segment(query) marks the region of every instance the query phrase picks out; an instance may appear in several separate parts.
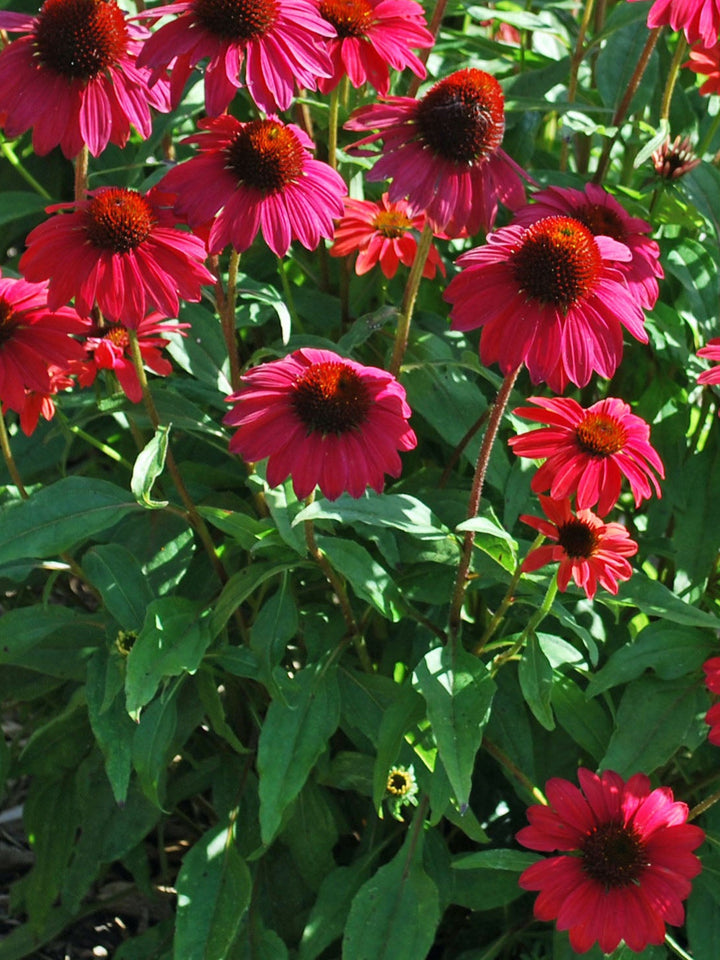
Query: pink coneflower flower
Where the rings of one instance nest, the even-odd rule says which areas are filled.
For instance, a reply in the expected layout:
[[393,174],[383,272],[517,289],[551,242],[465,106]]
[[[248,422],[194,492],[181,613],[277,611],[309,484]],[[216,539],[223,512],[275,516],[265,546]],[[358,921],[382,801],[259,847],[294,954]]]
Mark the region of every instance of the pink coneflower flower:
[[177,14],[177,19],[163,26],[147,41],[138,61],[140,65],[152,67],[156,77],[169,67],[172,72],[173,106],[177,106],[193,68],[201,59],[210,58],[204,74],[206,111],[213,117],[224,113],[241,84],[240,73],[244,63],[245,83],[252,98],[260,109],[269,113],[289,108],[297,85],[315,91],[318,78],[330,75],[331,65],[325,42],[336,35],[334,29],[320,17],[317,5],[313,0],[178,0],[172,3],[144,11],[140,16],[145,19]]
[[[358,252],[354,270],[358,276],[365,274],[378,264],[387,279],[394,277],[401,263],[408,267],[412,265],[417,248],[416,234],[423,230],[427,218],[422,214],[414,214],[406,201],[390,202],[385,192],[379,202],[367,201],[349,198],[345,199],[345,212],[335,229],[334,242],[329,252],[332,256],[341,257]],[[423,271],[423,277],[430,279],[434,278],[438,267],[445,276],[445,268],[436,247],[432,244]]]
[[592,600],[599,584],[614,595],[618,593],[618,582],[628,580],[632,574],[632,567],[626,558],[637,553],[638,544],[629,537],[627,529],[619,523],[606,523],[590,510],[584,509],[573,512],[568,498],[559,501],[540,495],[539,499],[546,518],[523,515],[519,519],[555,542],[551,545],[542,545],[529,553],[522,565],[523,572],[533,572],[549,563],[560,562],[557,577],[559,590],[565,591],[571,578]]
[[575,494],[577,507],[583,509],[597,506],[597,514],[604,517],[619,499],[623,475],[629,480],[636,506],[653,494],[662,495],[653,469],[664,479],[664,468],[659,456],[649,442],[650,429],[646,421],[632,413],[628,404],[618,398],[606,398],[585,409],[572,398],[554,398],[530,397],[529,401],[542,409],[519,407],[513,414],[549,425],[509,439],[509,444],[517,456],[546,460],[533,477],[531,488],[536,493],[549,492],[554,501]]
[[[48,369],[50,383],[48,392],[26,391],[22,408],[18,410],[20,426],[25,436],[30,436],[36,429],[41,415],[44,420],[49,421],[53,418],[56,410],[53,396],[60,391],[68,389],[74,386],[74,381],[63,371],[59,368],[51,366]],[[79,361],[70,361],[71,365]]]
[[359,152],[358,148],[380,139],[384,141],[383,154],[366,176],[370,180],[392,180],[388,195],[392,202],[407,197],[413,209],[425,212],[437,230],[454,236],[491,229],[500,201],[513,210],[525,202],[525,193],[521,177],[528,177],[500,147],[504,132],[504,97],[499,83],[486,72],[473,68],[461,70],[438,82],[420,99],[391,96],[384,102],[364,107],[354,112],[345,128],[354,131],[374,130],[378,131],[354,144],[349,152]]
[[210,229],[208,247],[211,254],[218,253],[231,243],[238,252],[248,249],[260,229],[268,246],[280,257],[285,255],[293,239],[298,239],[307,249],[315,249],[323,237],[333,237],[334,219],[343,215],[343,200],[348,190],[341,177],[328,165],[312,158],[313,142],[294,124],[285,124],[273,117],[243,123],[229,116],[199,120],[198,126],[204,131],[185,140],[199,145],[200,155],[176,166],[162,180],[160,186],[177,194],[175,212],[184,217],[192,228],[205,226],[220,211]]
[[543,853],[559,850],[564,854],[544,859],[524,870],[518,881],[524,890],[540,891],[533,908],[536,919],[556,922],[558,930],[568,930],[572,950],[583,954],[597,941],[604,954],[611,954],[622,940],[636,953],[651,945],[665,942],[665,924],[680,925],[685,921],[682,902],[691,892],[690,880],[701,872],[701,861],[692,853],[704,840],[704,831],[687,823],[688,805],[674,800],[670,787],[651,788],[650,778],[638,772],[625,782],[615,771],[604,771],[600,776],[580,767],[578,774],[581,790],[565,779],[553,778],[545,785],[549,806],[535,805],[526,811],[530,825],[517,832],[518,843]]
[[71,361],[81,359],[85,353],[83,346],[73,339],[73,335],[86,333],[88,322],[80,318],[74,310],[64,307],[54,311],[47,306],[47,285],[30,283],[25,280],[2,277],[0,281],[0,402],[19,414],[25,406],[27,390],[47,395],[52,392],[52,370],[59,368],[65,370]]
[[454,305],[451,314],[454,329],[467,330],[482,328],[479,354],[485,366],[497,362],[505,374],[524,362],[534,383],[545,381],[553,392],[561,393],[570,382],[583,387],[595,372],[609,379],[622,358],[622,326],[643,343],[648,341],[642,309],[612,264],[615,260],[630,260],[629,248],[606,236],[594,237],[586,226],[567,216],[547,217],[525,228],[512,224],[489,235],[487,245],[469,251],[456,261],[464,270],[454,277],[443,296]]
[[[697,353],[698,357],[714,361],[720,361],[720,338],[713,338],[702,348]],[[702,385],[711,385],[720,383],[720,366],[716,366],[708,370],[702,372],[698,377],[697,382]]]
[[671,143],[669,136],[652,154],[653,165],[657,175],[666,180],[673,181],[682,177],[700,164],[701,160],[694,156],[689,138],[676,136]]
[[648,13],[647,22],[648,27],[653,28],[668,25],[675,31],[684,31],[689,44],[699,40],[708,45],[715,44],[720,30],[720,0],[655,0]]
[[700,41],[690,51],[690,59],[683,66],[688,68],[705,79],[699,90],[700,94],[707,95],[720,93],[720,43],[707,45]]
[[310,496],[316,486],[332,501],[345,492],[357,498],[370,486],[379,493],[383,490],[385,473],[397,478],[402,469],[398,452],[414,449],[417,440],[407,421],[411,414],[403,388],[391,374],[378,368],[367,367],[329,351],[303,348],[280,360],[258,366],[243,376],[244,387],[226,399],[235,405],[223,422],[239,429],[230,441],[230,450],[250,462],[268,459],[266,474],[268,484],[273,488],[291,475],[295,494],[300,499]]
[[[86,341],[88,357],[85,361],[71,365],[71,372],[76,375],[80,386],[91,386],[100,370],[112,370],[121,388],[131,402],[136,403],[142,401],[142,389],[133,362],[127,327],[120,324],[112,324],[93,328]],[[173,372],[171,363],[161,355],[161,350],[171,342],[166,335],[180,334],[184,337],[189,324],[162,320],[161,314],[151,313],[135,326],[140,352],[146,367],[159,376],[166,376]]]
[[33,127],[33,148],[39,154],[45,154],[58,144],[67,158],[75,157],[85,143],[94,156],[99,155],[110,142],[124,148],[133,125],[143,138],[149,137],[152,129],[150,106],[166,113],[170,108],[168,82],[162,76],[152,89],[148,88],[149,71],[137,68],[136,57],[142,42],[149,34],[147,30],[129,22],[115,0],[46,0],[37,16],[0,11],[0,29],[27,34],[8,45],[0,54],[0,110],[6,135],[13,139]]
[[414,0],[319,0],[320,14],[337,30],[337,37],[330,40],[328,45],[332,61],[332,76],[320,79],[317,86],[322,93],[329,93],[346,74],[352,85],[357,88],[368,81],[382,97],[388,93],[390,82],[389,67],[399,71],[409,68],[419,78],[424,79],[426,75],[425,65],[409,48],[429,48],[434,44],[434,38],[427,28],[423,7]]
[[[720,695],[720,657],[712,657],[702,666],[705,673],[705,681],[708,691],[716,695]],[[705,721],[711,728],[708,735],[709,741],[715,745],[720,747],[720,703],[715,703],[706,714]]]
[[631,260],[617,261],[614,265],[624,276],[626,284],[644,309],[652,309],[658,297],[658,279],[665,275],[659,261],[659,245],[647,236],[652,227],[645,221],[629,215],[615,198],[600,186],[590,183],[582,191],[569,188],[551,187],[534,194],[532,203],[515,213],[514,222],[526,226],[548,216],[559,215],[569,216],[583,223],[594,236],[605,235],[623,244],[630,250]]
[[57,214],[34,229],[27,238],[27,249],[20,260],[20,268],[29,280],[49,280],[48,302],[54,309],[74,297],[76,310],[83,316],[89,316],[96,302],[105,319],[131,326],[138,325],[153,306],[166,317],[177,316],[179,300],[198,301],[201,296],[201,285],[215,283],[215,278],[203,264],[207,254],[204,242],[190,233],[173,228],[176,220],[165,205],[166,199],[154,189],[145,195],[126,188],[105,187],[91,192],[87,200],[64,206],[73,207],[72,212]]

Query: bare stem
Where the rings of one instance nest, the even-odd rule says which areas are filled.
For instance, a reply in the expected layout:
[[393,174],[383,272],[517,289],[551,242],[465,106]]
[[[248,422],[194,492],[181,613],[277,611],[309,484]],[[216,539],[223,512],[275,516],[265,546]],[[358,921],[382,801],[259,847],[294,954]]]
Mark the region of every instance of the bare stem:
[[0,445],[5,463],[11,478],[19,493],[23,499],[28,499],[29,495],[24,485],[12,453],[4,417],[1,405],[0,407]]
[[613,137],[607,140],[598,164],[596,172],[593,178],[594,183],[601,184],[608,169],[612,148],[620,133],[620,126],[626,116],[633,98],[636,92],[663,27],[658,27],[651,30],[635,69],[621,102],[615,112],[612,123],[617,128]]
[[687,42],[683,33],[680,33],[677,41],[673,58],[668,74],[663,94],[660,110],[660,120],[668,120],[672,96],[680,70],[681,62],[687,50]]
[[88,184],[89,156],[88,144],[84,144],[76,157],[74,163],[74,191],[75,201],[79,202],[86,199]]
[[[586,0],[582,18],[579,28],[575,48],[570,63],[570,69],[567,98],[569,103],[574,102],[577,89],[579,67],[585,55],[585,38],[594,6],[594,0]],[[568,141],[562,141],[559,165],[560,170],[565,170],[567,166],[568,152]]]
[[720,790],[718,790],[693,807],[688,814],[687,821],[692,821],[712,807],[720,798]]
[[411,322],[420,284],[433,237],[433,228],[427,220],[418,243],[415,255],[406,286],[400,312],[391,362],[389,370],[394,376],[398,375],[407,346]]
[[[187,512],[187,517],[203,544],[218,578],[223,585],[227,582],[227,575],[216,552],[214,543],[207,527],[188,492],[174,458],[172,451],[168,445],[166,462],[174,483]],[[134,367],[142,389],[143,398],[150,421],[156,431],[160,424],[160,420],[145,373],[136,330],[127,329]]]
[[[442,20],[444,16],[447,5],[447,0],[437,0],[428,28],[433,37],[437,38]],[[422,82],[423,77],[414,76],[409,86],[407,96],[411,97],[415,96]],[[423,64],[426,64],[432,47],[425,48],[418,52],[418,57]]]
[[[468,505],[467,519],[473,519],[477,514],[489,461],[491,453],[501,420],[508,402],[511,392],[521,368],[521,364],[506,374],[489,418],[488,423],[479,454]],[[470,530],[465,532],[461,558],[457,574],[450,611],[448,632],[450,644],[455,644],[460,628],[462,608],[475,537],[475,532]]]
[[338,119],[339,111],[340,89],[339,84],[330,92],[329,109],[328,146],[328,163],[335,171],[337,168]]
[[[236,338],[235,316],[237,293],[237,277],[240,254],[233,248],[230,253],[227,286],[221,313],[222,326],[230,363],[230,377],[232,389],[234,393],[240,389],[241,383],[241,375]],[[220,278],[217,284],[221,284]]]
[[510,759],[494,742],[484,737],[482,743],[483,748],[501,764],[508,772],[511,776],[515,778],[538,803],[544,805],[548,805],[548,802],[543,793]]

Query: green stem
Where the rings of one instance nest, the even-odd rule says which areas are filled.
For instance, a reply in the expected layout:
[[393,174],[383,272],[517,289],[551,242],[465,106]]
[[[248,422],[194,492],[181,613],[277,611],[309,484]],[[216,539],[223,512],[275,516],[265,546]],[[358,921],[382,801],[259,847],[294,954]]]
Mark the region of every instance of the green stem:
[[69,422],[67,418],[60,410],[56,408],[56,415],[64,428],[98,450],[117,463],[121,465],[130,471],[133,471],[133,465],[114,449],[76,425]]
[[[207,553],[218,578],[223,585],[227,582],[227,575],[216,552],[214,543],[208,528],[188,492],[174,458],[171,448],[167,447],[166,462],[174,483],[187,512],[187,518],[198,535]],[[141,386],[145,406],[150,420],[156,431],[160,425],[160,420],[145,372],[136,330],[129,328],[128,334],[134,368]]]
[[51,195],[25,168],[20,160],[17,156],[11,144],[4,139],[0,133],[0,151],[21,177],[44,199],[49,201],[53,199]]
[[[436,40],[446,9],[448,0],[436,0],[436,4],[431,18],[428,24],[429,31]],[[408,88],[407,96],[412,97],[416,96],[418,90],[424,78],[414,75]],[[426,65],[432,47],[420,50],[417,55],[422,63]]]
[[[594,5],[594,0],[586,0],[584,9],[573,54],[571,58],[567,98],[569,103],[574,102],[577,89],[579,67],[585,55],[584,42]],[[569,145],[567,141],[563,139],[562,143],[559,164],[559,170],[565,171],[567,164]]]
[[330,93],[329,105],[328,134],[328,162],[332,169],[337,170],[338,117],[339,115],[340,87],[338,83]]
[[283,258],[278,257],[278,269],[285,298],[286,305],[290,314],[293,330],[300,331],[303,329],[296,311],[292,291],[285,269],[285,264]]
[[[344,584],[329,562],[326,556],[319,548],[315,538],[313,520],[305,520],[303,525],[306,544],[309,553],[321,569],[333,590],[336,596],[351,639],[354,645],[362,666],[367,673],[374,673],[374,668],[370,659],[365,640],[353,612]],[[312,495],[306,502],[312,502]]]
[[720,800],[720,790],[718,790],[693,807],[690,811],[687,818],[688,822],[692,821],[712,807],[716,803]]
[[705,153],[709,147],[720,125],[720,107],[708,129],[703,137],[698,144],[694,151],[695,156],[702,159]]
[[[477,514],[491,452],[506,406],[522,365],[520,365],[506,374],[490,415],[478,458],[468,505],[467,519],[473,519]],[[470,530],[465,532],[461,558],[458,568],[450,610],[448,631],[450,644],[455,645],[460,628],[462,609],[475,536],[475,532]]]
[[656,44],[663,27],[658,27],[651,30],[635,69],[621,102],[616,110],[611,124],[617,128],[615,134],[607,140],[599,161],[597,169],[592,182],[601,184],[608,169],[612,148],[620,133],[620,125],[625,118]]
[[677,41],[675,51],[667,77],[660,108],[660,121],[668,120],[672,96],[680,70],[681,62],[686,53],[687,43],[684,34],[681,33]]
[[[514,601],[514,596],[517,585],[522,575],[522,564],[518,562],[504,597],[482,636],[475,646],[472,651],[476,656],[480,655],[500,625],[508,609]],[[530,552],[540,546],[545,537],[540,533],[530,548]]]
[[0,445],[5,463],[11,478],[19,493],[23,499],[28,499],[29,495],[24,485],[12,453],[2,408],[0,405]]
[[534,635],[537,628],[550,610],[554,601],[558,589],[557,572],[549,584],[543,603],[531,617],[519,638],[511,648],[502,655],[497,657],[494,662],[492,671],[493,675],[507,662],[515,657],[522,649],[529,638]]
[[[241,387],[241,375],[236,336],[235,318],[237,295],[237,278],[240,255],[233,247],[230,253],[228,268],[228,278],[221,316],[221,322],[230,364],[230,379],[233,392],[236,393]],[[219,285],[222,281],[218,280]]]
[[525,788],[529,795],[533,797],[539,804],[548,805],[548,802],[543,793],[510,759],[494,742],[483,736],[482,744],[483,748],[501,764],[508,772],[513,777]]
[[393,352],[389,370],[394,376],[398,376],[409,338],[409,332],[415,305],[427,258],[433,239],[433,230],[430,222],[426,221],[416,249],[415,255],[406,286],[400,311]]

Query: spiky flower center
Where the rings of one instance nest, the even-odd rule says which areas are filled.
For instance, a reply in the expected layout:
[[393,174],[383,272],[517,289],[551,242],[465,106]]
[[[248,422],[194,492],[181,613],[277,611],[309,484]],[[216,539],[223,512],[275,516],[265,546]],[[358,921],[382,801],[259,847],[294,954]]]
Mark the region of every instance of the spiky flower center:
[[565,312],[577,302],[583,299],[593,290],[602,270],[602,255],[590,230],[576,219],[562,216],[551,216],[538,221],[527,228],[511,258],[511,265],[516,281],[529,299],[536,300],[542,304],[557,307]]
[[79,80],[87,83],[118,62],[126,52],[128,39],[127,25],[123,13],[113,0],[46,0],[38,15],[34,33],[35,49],[40,63],[69,80]]
[[575,217],[588,228],[594,236],[603,235],[624,243],[627,239],[627,231],[621,218],[616,211],[603,204],[588,203],[581,209],[575,212]]
[[108,188],[95,196],[90,202],[86,210],[86,229],[89,240],[95,247],[123,255],[135,249],[148,237],[155,221],[150,203],[137,192],[123,188]]
[[412,788],[414,784],[413,778],[407,770],[393,769],[388,776],[386,787],[387,792],[395,796],[405,796]]
[[606,889],[626,887],[636,882],[648,862],[644,843],[633,827],[619,823],[610,822],[596,826],[585,839],[581,847],[582,867],[587,875]]
[[624,426],[614,418],[607,415],[596,413],[586,413],[582,420],[576,425],[575,430],[576,439],[579,446],[584,452],[599,457],[608,457],[621,451],[626,444],[627,436]]
[[277,16],[277,0],[194,0],[192,10],[196,18],[208,31],[225,40],[237,43],[257,40],[265,36],[275,23]]
[[436,84],[419,102],[415,118],[420,139],[435,155],[458,165],[471,165],[486,160],[501,144],[504,131],[504,97],[499,83],[490,75],[478,69],[465,69],[455,73]]
[[18,324],[13,305],[3,297],[0,297],[0,346],[11,339],[14,331]]
[[305,151],[300,141],[293,131],[278,121],[267,119],[260,119],[244,124],[225,151],[227,168],[233,172],[239,181],[266,194],[279,192],[300,178],[304,173]]
[[320,5],[321,16],[335,27],[339,38],[363,38],[375,20],[373,6],[366,0],[321,0]]
[[123,350],[129,346],[129,336],[126,328],[121,325],[117,325],[110,328],[104,335],[104,339],[111,342],[115,346],[120,348]]
[[312,364],[295,382],[291,401],[298,415],[307,428],[308,433],[317,431],[324,435],[331,434],[341,435],[359,428],[367,419],[372,402],[368,388],[356,371],[342,362],[330,361]]
[[412,227],[412,223],[406,215],[398,210],[382,210],[377,213],[373,219],[372,224],[375,229],[385,237],[389,239],[396,239],[404,235],[405,232]]
[[558,527],[558,542],[570,559],[588,559],[593,556],[596,551],[599,541],[596,531],[581,519],[573,518]]

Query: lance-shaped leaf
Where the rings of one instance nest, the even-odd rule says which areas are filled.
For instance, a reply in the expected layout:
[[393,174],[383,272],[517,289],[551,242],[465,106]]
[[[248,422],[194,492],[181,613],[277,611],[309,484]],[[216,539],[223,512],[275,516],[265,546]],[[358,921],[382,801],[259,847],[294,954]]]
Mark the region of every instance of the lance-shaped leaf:
[[131,483],[131,489],[138,503],[150,509],[162,509],[168,505],[168,500],[155,500],[150,496],[155,480],[163,473],[168,446],[168,441],[171,424],[158,426],[154,435],[137,457],[134,465]]

